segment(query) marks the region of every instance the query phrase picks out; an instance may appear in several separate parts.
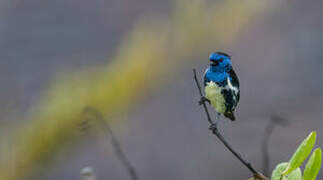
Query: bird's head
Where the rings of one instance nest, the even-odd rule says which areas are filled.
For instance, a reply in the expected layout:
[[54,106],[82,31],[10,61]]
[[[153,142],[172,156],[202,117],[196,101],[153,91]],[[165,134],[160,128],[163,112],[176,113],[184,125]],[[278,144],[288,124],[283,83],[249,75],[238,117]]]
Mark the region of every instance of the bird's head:
[[209,57],[210,61],[210,66],[216,69],[223,69],[231,66],[231,58],[228,54],[221,52],[214,52],[216,53],[211,53]]

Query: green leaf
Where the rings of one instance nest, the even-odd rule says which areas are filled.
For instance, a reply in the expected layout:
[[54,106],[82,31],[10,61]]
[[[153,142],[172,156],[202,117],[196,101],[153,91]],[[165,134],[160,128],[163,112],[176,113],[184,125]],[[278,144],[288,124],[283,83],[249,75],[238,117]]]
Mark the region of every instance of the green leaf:
[[313,131],[307,137],[299,146],[296,151],[293,155],[289,162],[289,164],[285,171],[284,170],[283,175],[287,175],[288,174],[300,166],[303,162],[308,156],[311,152],[315,144],[316,138],[316,133],[317,132]]
[[281,178],[283,171],[287,168],[288,164],[287,162],[283,162],[283,163],[278,164],[275,168],[272,173],[271,180],[281,180]]
[[302,174],[300,168],[297,168],[297,169],[293,171],[289,174],[285,176],[282,175],[284,171],[285,171],[289,164],[289,163],[284,162],[277,165],[272,174],[271,180],[302,180]]
[[302,180],[302,173],[300,168],[297,168],[297,169],[293,171],[289,174],[283,177],[282,180]]
[[320,148],[316,148],[318,149],[315,149],[306,165],[304,172],[304,179],[302,180],[315,180],[315,179],[319,172],[321,166],[322,158],[322,152]]

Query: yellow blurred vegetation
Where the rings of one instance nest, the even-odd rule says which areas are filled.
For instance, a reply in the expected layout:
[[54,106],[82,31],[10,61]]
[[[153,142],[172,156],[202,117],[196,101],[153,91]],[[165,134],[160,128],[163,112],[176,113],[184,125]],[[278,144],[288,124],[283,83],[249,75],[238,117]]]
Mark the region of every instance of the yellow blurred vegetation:
[[106,116],[111,116],[122,113],[126,108],[130,108],[141,96],[166,82],[183,63],[187,63],[196,57],[203,56],[206,62],[209,53],[220,47],[227,47],[251,19],[264,11],[266,1],[248,0],[243,1],[237,0],[229,0],[217,2],[205,1],[193,1],[175,0],[168,16],[151,15],[141,18],[136,25],[122,41],[114,56],[106,66],[94,67],[75,73],[66,72],[56,77],[36,106],[32,107],[33,113],[26,119],[25,124],[14,129],[11,133],[10,138],[1,141],[10,141],[10,145],[5,151],[1,151],[0,174],[0,179],[11,180],[28,179],[35,169],[52,158],[56,151],[65,143],[79,139],[77,124],[84,119],[82,112],[85,107],[89,106],[97,108]]

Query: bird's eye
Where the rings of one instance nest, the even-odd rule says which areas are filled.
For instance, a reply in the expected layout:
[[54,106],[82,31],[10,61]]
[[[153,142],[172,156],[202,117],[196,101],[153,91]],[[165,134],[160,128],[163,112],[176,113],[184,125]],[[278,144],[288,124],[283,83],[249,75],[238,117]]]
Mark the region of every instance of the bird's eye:
[[222,58],[220,59],[219,60],[220,63],[223,62],[224,59]]

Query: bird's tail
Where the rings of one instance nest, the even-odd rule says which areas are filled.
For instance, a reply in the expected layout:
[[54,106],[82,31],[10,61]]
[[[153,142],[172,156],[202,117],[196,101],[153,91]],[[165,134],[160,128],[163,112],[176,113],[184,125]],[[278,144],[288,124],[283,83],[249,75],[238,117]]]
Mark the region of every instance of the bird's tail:
[[226,111],[224,114],[224,116],[228,118],[233,121],[235,120],[235,116],[233,112],[231,111]]

